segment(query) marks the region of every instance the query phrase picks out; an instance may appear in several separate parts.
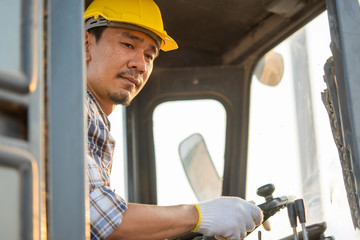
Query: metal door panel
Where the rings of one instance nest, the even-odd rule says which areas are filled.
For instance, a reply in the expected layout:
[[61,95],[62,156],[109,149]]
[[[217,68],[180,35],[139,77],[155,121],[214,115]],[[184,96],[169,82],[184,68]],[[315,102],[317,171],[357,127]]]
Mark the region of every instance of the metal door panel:
[[0,13],[3,23],[2,34],[0,40],[0,88],[14,91],[20,93],[27,93],[34,90],[37,81],[36,64],[38,56],[37,31],[38,20],[37,16],[38,4],[38,0],[0,0]]
[[45,169],[44,160],[45,147],[43,143],[44,125],[44,105],[43,86],[43,23],[43,0],[0,0],[0,11],[2,22],[2,28],[0,42],[0,209],[0,226],[0,239],[40,239],[40,220],[44,229],[46,229],[46,218],[40,218],[40,209],[45,211],[45,204],[41,205],[39,199],[46,196],[39,192],[40,180],[44,181],[44,175],[40,176],[38,169]]
[[[38,195],[38,177],[36,163],[32,156],[27,152],[19,148],[2,145],[0,148],[0,173],[3,173],[0,178],[2,182],[0,186],[2,198],[1,203],[1,208],[5,208],[4,214],[9,215],[9,220],[2,216],[1,219],[1,227],[7,235],[10,235],[16,239],[30,240],[39,238],[38,223]],[[9,240],[14,238],[5,238]]]
[[[0,188],[1,196],[2,200],[0,206],[0,211],[2,216],[0,219],[0,230],[2,238],[7,239],[20,240],[21,227],[20,218],[20,176],[19,172],[15,169],[7,167],[0,166]],[[11,207],[12,211],[6,211]]]

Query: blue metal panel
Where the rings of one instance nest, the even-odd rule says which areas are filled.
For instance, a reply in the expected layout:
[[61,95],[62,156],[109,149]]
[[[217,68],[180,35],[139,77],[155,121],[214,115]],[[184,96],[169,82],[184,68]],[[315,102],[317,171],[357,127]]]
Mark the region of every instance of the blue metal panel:
[[48,119],[49,131],[48,135],[49,159],[49,196],[48,237],[53,240],[60,239],[85,239],[89,231],[86,224],[86,209],[87,195],[85,175],[85,123],[84,100],[85,89],[84,70],[84,38],[83,17],[84,5],[83,1],[63,0],[50,0],[48,10],[49,23],[48,28],[48,72],[47,76],[48,92]]

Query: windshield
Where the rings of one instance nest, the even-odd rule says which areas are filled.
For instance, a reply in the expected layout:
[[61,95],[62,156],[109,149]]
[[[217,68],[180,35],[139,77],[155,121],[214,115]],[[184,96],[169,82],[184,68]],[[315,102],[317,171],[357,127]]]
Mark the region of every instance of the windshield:
[[[330,38],[327,13],[321,15],[281,44],[272,50],[282,55],[284,60],[284,74],[281,82],[274,86],[265,85],[255,75],[252,81],[251,92],[248,169],[247,174],[247,199],[253,199],[260,203],[265,201],[258,196],[254,190],[258,187],[268,183],[273,183],[277,187],[273,196],[294,195],[305,200],[307,208],[307,225],[318,223],[326,221],[328,228],[327,233],[345,239],[355,239],[357,235],[354,231],[347,199],[338,152],[334,142],[327,111],[322,101],[321,94],[326,87],[323,77],[324,73],[323,67],[326,61],[332,54],[330,50]],[[286,211],[282,211],[270,219],[273,231],[264,233],[264,238],[274,239],[293,234],[290,228],[283,228],[290,225]]]

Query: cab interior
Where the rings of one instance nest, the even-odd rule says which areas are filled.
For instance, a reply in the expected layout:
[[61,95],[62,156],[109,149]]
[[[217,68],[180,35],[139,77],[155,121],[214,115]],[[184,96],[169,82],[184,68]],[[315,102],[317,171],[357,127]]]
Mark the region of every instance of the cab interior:
[[[125,119],[126,139],[127,185],[129,201],[148,203],[157,203],[156,174],[152,114],[156,106],[165,101],[204,99],[215,99],[223,104],[227,114],[223,188],[221,194],[245,197],[249,114],[250,83],[255,65],[264,54],[321,13],[325,11],[326,5],[325,0],[295,0],[209,1],[203,0],[191,1],[175,0],[170,3],[165,0],[155,0],[162,13],[165,29],[171,37],[175,39],[179,46],[176,51],[162,52],[155,61],[153,72],[147,84],[130,106],[126,108]],[[92,0],[85,0],[85,7],[89,5]]]
[[[327,10],[327,3],[323,0],[293,0],[209,1],[203,0],[191,1],[175,0],[170,2],[165,0],[155,0],[161,10],[166,31],[179,44],[179,49],[167,52],[161,52],[154,64],[154,70],[147,84],[142,91],[129,106],[123,109],[125,167],[126,173],[125,180],[126,196],[129,202],[159,204],[159,191],[157,181],[159,181],[156,151],[157,147],[154,130],[154,113],[159,105],[169,102],[202,100],[206,99],[215,100],[223,106],[226,115],[224,135],[223,166],[220,174],[222,179],[221,194],[225,196],[237,196],[246,198],[248,191],[257,191],[254,189],[248,190],[249,146],[249,136],[251,105],[251,92],[253,77],[257,70],[258,65],[263,59],[264,55]],[[276,165],[274,160],[274,174],[282,168],[282,164]],[[312,158],[311,154],[299,154],[304,158]],[[301,126],[307,131],[311,132],[306,124]],[[85,0],[85,7],[90,4],[91,0]],[[308,112],[299,112],[307,117]],[[331,41],[323,43],[329,47]],[[274,147],[279,147],[274,143],[268,143]],[[307,142],[303,147],[311,148]],[[301,168],[294,171],[302,172]],[[173,134],[168,132],[169,138]],[[169,182],[173,181],[170,176]],[[168,147],[164,144],[162,148]],[[303,137],[304,142],[308,141]]]

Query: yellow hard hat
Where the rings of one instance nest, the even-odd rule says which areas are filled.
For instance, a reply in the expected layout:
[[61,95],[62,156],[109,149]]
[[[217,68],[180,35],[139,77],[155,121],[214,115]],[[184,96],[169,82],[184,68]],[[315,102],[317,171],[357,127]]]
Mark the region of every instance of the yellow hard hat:
[[[160,49],[167,51],[177,49],[178,47],[177,42],[168,35],[164,29],[160,10],[153,0],[94,0],[85,11],[84,16],[85,20],[93,19],[92,23],[87,24],[86,29],[89,29],[93,27],[104,26],[115,26],[129,28],[135,30],[143,29],[146,34],[150,35],[155,41],[160,38]],[[141,28],[136,28],[136,26]]]

